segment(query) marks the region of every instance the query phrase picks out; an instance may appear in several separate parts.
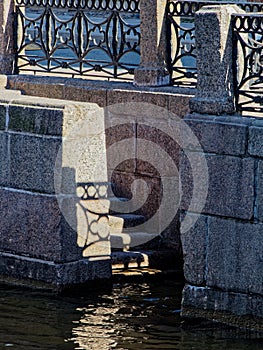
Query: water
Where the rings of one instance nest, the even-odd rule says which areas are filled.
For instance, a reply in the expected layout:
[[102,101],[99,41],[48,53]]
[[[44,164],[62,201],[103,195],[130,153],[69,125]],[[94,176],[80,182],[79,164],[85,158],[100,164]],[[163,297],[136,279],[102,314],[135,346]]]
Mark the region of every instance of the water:
[[68,350],[72,349],[92,350],[129,349],[134,350],[149,349],[206,350],[256,350],[263,349],[263,339],[247,339],[242,333],[194,320],[184,320],[179,316],[182,284],[169,281],[155,283],[129,284],[116,284],[108,293],[68,296],[59,296],[37,291],[17,289],[0,286],[0,349],[6,348],[23,350],[40,349],[59,349]]

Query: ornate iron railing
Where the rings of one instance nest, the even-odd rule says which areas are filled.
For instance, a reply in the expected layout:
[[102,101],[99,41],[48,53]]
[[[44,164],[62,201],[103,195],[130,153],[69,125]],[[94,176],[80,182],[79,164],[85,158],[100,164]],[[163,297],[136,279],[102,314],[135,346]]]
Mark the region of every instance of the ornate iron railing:
[[78,75],[84,75],[108,78],[115,78],[128,80],[133,78],[134,68],[139,65],[140,51],[139,0],[21,0],[17,0],[16,5],[17,41],[17,72],[33,71],[35,73],[52,73]]
[[[196,62],[195,33],[194,16],[196,11],[200,10],[205,5],[218,4],[219,2],[213,1],[204,2],[200,1],[183,1],[169,0],[167,7],[167,17],[171,46],[171,53],[170,51],[171,60],[169,69],[172,77],[173,85],[186,85],[195,86],[197,78]],[[248,12],[259,12],[263,11],[263,3],[236,3],[239,7]],[[224,2],[220,1],[221,4],[228,4],[235,3],[234,1]]]
[[232,19],[234,36],[234,49],[236,62],[235,66],[236,70],[236,95],[237,109],[240,111],[256,111],[263,112],[263,14],[241,14],[239,15],[234,15]]

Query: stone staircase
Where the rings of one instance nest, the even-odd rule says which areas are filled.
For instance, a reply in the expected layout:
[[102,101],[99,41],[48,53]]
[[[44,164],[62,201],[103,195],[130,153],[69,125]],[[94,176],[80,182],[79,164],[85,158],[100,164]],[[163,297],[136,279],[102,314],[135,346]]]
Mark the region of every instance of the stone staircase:
[[[112,197],[109,194],[110,208],[109,214],[110,236],[112,265],[113,269],[125,269],[149,267],[148,253],[152,253],[141,249],[143,245],[158,236],[158,234],[144,230],[146,219],[143,215],[132,213],[132,208],[134,204],[132,201],[127,198],[119,197]],[[127,213],[123,213],[124,210]]]

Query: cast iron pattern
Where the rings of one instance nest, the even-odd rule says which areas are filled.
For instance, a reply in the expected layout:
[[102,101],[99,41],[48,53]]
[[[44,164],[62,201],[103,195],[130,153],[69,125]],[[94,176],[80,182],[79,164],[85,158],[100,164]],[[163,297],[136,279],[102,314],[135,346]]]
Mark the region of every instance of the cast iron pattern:
[[236,72],[236,93],[237,109],[240,111],[256,111],[263,112],[263,14],[244,14],[233,16],[234,46],[235,58],[239,57],[239,62],[235,64]]
[[[139,64],[140,51],[139,4],[138,0],[115,1],[103,0],[98,1],[92,0],[61,1],[51,0],[47,1],[43,0],[18,0],[16,8],[16,15],[18,39],[17,56],[17,72],[28,71],[76,75],[92,75],[109,79],[114,78],[129,80],[133,78],[134,70]],[[29,4],[38,6],[33,8],[28,9]]]
[[17,0],[16,2],[20,7],[21,5],[28,6],[35,6],[46,7],[48,6],[53,7],[60,8],[79,9],[77,8],[92,10],[111,10],[123,11],[128,12],[139,13],[140,6],[140,0]]
[[[196,58],[195,35],[194,14],[205,5],[218,5],[218,2],[212,1],[206,2],[198,1],[182,1],[168,0],[167,13],[168,28],[171,44],[171,53],[170,51],[171,60],[169,69],[172,76],[173,85],[184,85],[195,86],[197,81]],[[258,12],[263,11],[263,3],[238,3],[237,5],[244,10],[248,12]],[[231,4],[231,0],[230,2],[220,2],[220,4]]]

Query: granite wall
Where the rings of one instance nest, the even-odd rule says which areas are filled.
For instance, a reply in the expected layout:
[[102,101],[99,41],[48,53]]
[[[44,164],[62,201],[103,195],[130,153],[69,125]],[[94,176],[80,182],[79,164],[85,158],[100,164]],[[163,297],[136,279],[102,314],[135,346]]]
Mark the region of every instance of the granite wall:
[[[262,166],[263,156],[262,142],[263,130],[263,123],[259,118],[235,116],[215,116],[191,114],[184,119],[197,136],[203,149],[191,147],[188,151],[194,156],[200,152],[205,155],[208,168],[208,190],[207,197],[203,210],[199,213],[189,211],[189,195],[192,191],[191,168],[186,160],[182,156],[180,169],[184,188],[184,196],[182,200],[182,217],[187,213],[197,220],[195,225],[188,231],[181,234],[184,256],[184,272],[186,283],[183,293],[183,315],[203,316],[242,326],[262,327],[262,321],[255,325],[255,318],[263,318],[263,218],[262,214],[263,196],[262,188],[263,178]],[[243,317],[252,316],[249,321]]]
[[[80,141],[87,141],[79,134],[72,131],[72,125],[76,125],[79,121],[89,119],[95,112],[97,120],[96,130],[90,131],[88,137],[94,141],[85,142],[85,149],[92,149],[93,143],[96,143],[96,154],[91,155],[91,151],[81,154],[81,164],[91,157],[102,164],[100,168],[101,179],[97,178],[97,182],[104,180],[106,162],[100,157],[105,146],[104,129],[104,115],[99,113],[97,105],[92,105],[40,98],[22,96],[16,92],[2,90],[0,100],[0,210],[1,214],[0,231],[0,280],[12,283],[22,283],[45,286],[46,285],[54,289],[60,289],[98,279],[107,279],[111,277],[110,249],[107,232],[103,239],[98,236],[85,238],[85,245],[82,241],[82,232],[78,227],[87,227],[88,216],[83,215],[77,207],[83,204],[76,194],[77,184],[84,181],[89,182],[94,180],[86,168],[76,166],[67,155],[67,143],[72,146]],[[92,242],[92,247],[96,246],[95,253],[87,250]]]
[[[51,99],[62,86],[49,84],[52,79],[45,79],[13,76],[8,83],[16,82],[16,87],[20,87],[23,93],[37,94],[42,89],[42,97],[21,95],[19,91],[2,90],[0,101],[0,138],[1,144],[0,201],[2,220],[0,226],[0,234],[1,280],[11,280],[18,283],[45,283],[59,289],[76,284],[80,284],[96,279],[111,278],[111,271],[109,231],[105,220],[114,203],[111,199],[101,198],[100,189],[113,183],[114,195],[129,198],[135,197],[135,208],[120,207],[121,212],[143,215],[146,221],[130,230],[152,234],[141,248],[155,250],[172,250],[177,257],[181,256],[179,229],[178,163],[179,159],[177,124],[188,109],[189,94],[183,95],[159,92],[114,89],[106,92],[109,100],[111,95],[111,104],[102,108],[95,102],[100,93],[93,95],[88,84],[78,89],[76,81],[72,81],[72,91],[69,80],[63,78],[63,90],[72,92],[71,100]],[[97,187],[95,197],[85,201],[75,195],[77,191],[88,194],[89,190],[85,183],[95,182]],[[90,103],[72,100],[84,100],[90,95]],[[39,88],[35,90],[35,84],[39,84]]]

